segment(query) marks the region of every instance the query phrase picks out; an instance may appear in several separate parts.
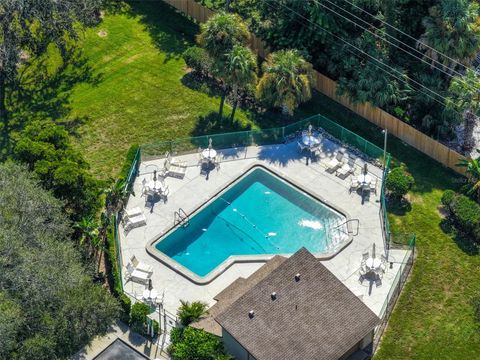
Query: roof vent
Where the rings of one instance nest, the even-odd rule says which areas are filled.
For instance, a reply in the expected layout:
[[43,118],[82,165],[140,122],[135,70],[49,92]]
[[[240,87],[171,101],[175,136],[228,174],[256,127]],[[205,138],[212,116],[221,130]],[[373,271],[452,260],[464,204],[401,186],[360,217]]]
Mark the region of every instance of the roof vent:
[[254,316],[254,310],[250,310],[249,313],[249,317],[251,320]]
[[300,273],[297,273],[295,276],[295,280],[296,282],[300,281]]
[[277,298],[277,293],[276,292],[272,292],[271,295],[271,299],[274,300]]

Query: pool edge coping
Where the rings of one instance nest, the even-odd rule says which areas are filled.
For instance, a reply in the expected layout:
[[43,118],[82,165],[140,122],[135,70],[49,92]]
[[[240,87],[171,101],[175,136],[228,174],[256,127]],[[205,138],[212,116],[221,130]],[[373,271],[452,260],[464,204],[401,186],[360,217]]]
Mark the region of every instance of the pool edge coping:
[[[146,249],[147,253],[154,258],[180,275],[198,285],[207,285],[221,275],[232,266],[237,263],[266,263],[275,256],[280,256],[289,257],[291,254],[241,255],[230,256],[204,277],[199,276],[184,266],[173,260],[168,256],[164,254],[154,246],[161,238],[165,237],[177,228],[179,224],[174,224],[164,232],[155,236],[147,242]],[[255,168],[262,168],[278,177],[292,186],[298,191],[302,192],[332,209],[344,216],[346,222],[351,220],[350,214],[319,195],[314,194],[292,179],[283,173],[266,165],[257,160],[253,163],[241,170],[241,174],[229,182],[207,200],[198,206],[188,214],[189,217],[194,216],[205,207],[217,198],[220,194],[226,190]],[[332,252],[327,253],[313,254],[318,260],[329,260],[337,255],[353,241],[353,232],[348,231],[348,237],[339,248]]]

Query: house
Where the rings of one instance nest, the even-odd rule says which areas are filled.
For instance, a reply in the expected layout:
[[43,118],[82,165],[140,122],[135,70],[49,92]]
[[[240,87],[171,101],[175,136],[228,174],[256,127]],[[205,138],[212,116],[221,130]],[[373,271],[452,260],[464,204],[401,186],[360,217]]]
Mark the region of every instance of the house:
[[358,350],[363,349],[371,344],[373,340],[374,329],[381,320],[317,259],[303,247],[288,259],[277,255],[248,278],[239,278],[215,297],[217,302],[209,311],[209,315],[192,325],[222,337],[227,350],[239,360],[300,360],[345,359]]

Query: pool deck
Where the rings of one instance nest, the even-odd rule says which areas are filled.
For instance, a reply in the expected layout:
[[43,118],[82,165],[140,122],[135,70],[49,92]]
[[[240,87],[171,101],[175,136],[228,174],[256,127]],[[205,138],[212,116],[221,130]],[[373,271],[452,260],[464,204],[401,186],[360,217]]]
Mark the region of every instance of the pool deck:
[[[163,298],[164,309],[174,315],[182,299],[190,301],[203,301],[210,305],[215,303],[213,297],[239,277],[247,277],[257,270],[264,263],[235,263],[207,285],[197,285],[176,271],[163,264],[147,253],[146,246],[153,239],[166,232],[173,224],[175,211],[182,207],[188,215],[228,184],[240,176],[253,165],[260,164],[277,172],[287,179],[301,186],[308,192],[326,200],[347,212],[350,218],[360,220],[359,231],[350,244],[334,257],[322,263],[375,313],[380,315],[385,301],[400,269],[400,264],[407,252],[403,250],[391,250],[389,261],[393,262],[393,268],[388,268],[382,279],[383,284],[378,288],[367,281],[360,284],[358,274],[363,252],[372,252],[372,246],[375,242],[377,257],[384,252],[384,244],[380,214],[380,181],[378,185],[377,195],[373,194],[362,203],[361,196],[355,192],[349,193],[350,177],[343,180],[325,170],[325,164],[337,149],[334,147],[325,153],[325,158],[314,161],[307,166],[305,155],[300,154],[296,142],[286,144],[232,149],[218,151],[223,157],[220,169],[209,173],[208,180],[198,164],[198,154],[176,156],[178,160],[187,161],[188,166],[185,177],[181,179],[167,177],[165,181],[171,191],[167,203],[157,202],[151,211],[145,207],[145,198],[141,195],[142,179],[151,180],[155,168],[162,170],[164,159],[160,159],[142,162],[139,169],[139,176],[135,179],[134,190],[128,201],[127,208],[139,207],[143,209],[147,222],[146,226],[133,229],[126,234],[120,224],[119,230],[123,265],[127,264],[131,256],[135,255],[137,259],[152,266],[154,270],[152,277],[153,286]],[[125,293],[140,300],[146,285],[129,281],[124,284]],[[381,179],[382,170],[369,164],[368,168],[370,173]],[[361,165],[355,170],[355,176],[361,173]]]

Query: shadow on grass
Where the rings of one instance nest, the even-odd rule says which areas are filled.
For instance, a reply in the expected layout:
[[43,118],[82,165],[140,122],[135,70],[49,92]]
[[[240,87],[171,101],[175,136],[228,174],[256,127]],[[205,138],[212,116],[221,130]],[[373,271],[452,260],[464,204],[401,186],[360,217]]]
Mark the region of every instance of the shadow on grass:
[[462,251],[468,255],[473,256],[479,255],[480,252],[479,245],[473,240],[471,235],[464,234],[458,230],[449,218],[445,218],[440,222],[439,226],[443,232],[453,238],[457,245]]
[[200,136],[212,134],[228,133],[230,132],[247,131],[251,129],[251,125],[246,125],[246,126],[235,120],[232,122],[230,118],[225,116],[220,120],[218,112],[211,112],[205,116],[200,116],[195,126],[189,135],[194,136]]
[[155,46],[166,55],[165,63],[172,59],[179,59],[187,48],[194,44],[195,35],[200,31],[198,25],[176,11],[170,6],[160,0],[152,0],[150,1],[127,1],[131,8],[126,13],[132,16],[139,16],[141,22],[149,33]]
[[397,199],[389,198],[387,201],[387,210],[388,212],[398,216],[402,216],[411,211],[412,210],[412,206],[410,202],[406,199],[402,198],[403,199]]
[[201,92],[208,95],[210,97],[219,97],[221,94],[221,90],[217,82],[212,78],[207,78],[199,75],[194,72],[188,72],[182,77],[181,82],[184,86],[192,90]]

